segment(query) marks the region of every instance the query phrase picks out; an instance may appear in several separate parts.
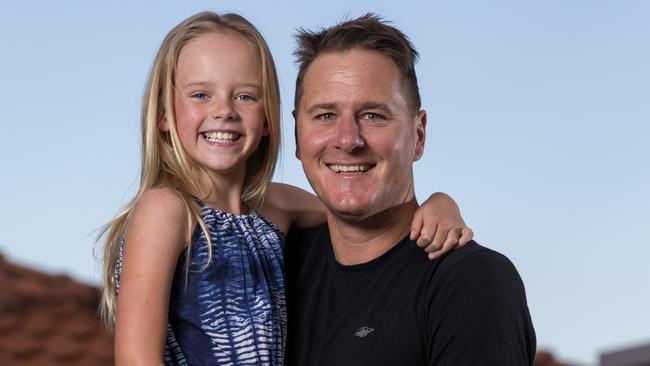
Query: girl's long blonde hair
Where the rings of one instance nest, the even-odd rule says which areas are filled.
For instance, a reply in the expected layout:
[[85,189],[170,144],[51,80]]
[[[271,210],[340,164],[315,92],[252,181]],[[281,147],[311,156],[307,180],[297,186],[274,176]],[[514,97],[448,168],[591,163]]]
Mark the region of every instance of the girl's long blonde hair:
[[[115,322],[117,297],[116,264],[129,215],[139,198],[149,189],[157,187],[168,187],[175,190],[185,203],[188,227],[186,238],[188,246],[194,229],[192,223],[197,223],[210,239],[207,229],[193,200],[200,190],[192,175],[197,172],[207,172],[190,158],[183,148],[177,134],[174,105],[174,84],[177,61],[182,48],[190,41],[206,33],[230,31],[239,34],[258,51],[262,69],[263,102],[269,134],[263,137],[257,149],[247,161],[242,197],[242,202],[252,210],[260,209],[269,182],[274,172],[280,144],[280,102],[278,80],[271,53],[262,35],[249,21],[237,14],[220,15],[212,12],[202,12],[187,19],[172,29],[163,41],[153,64],[146,86],[141,117],[142,137],[142,160],[140,184],[137,193],[127,206],[102,228],[99,238],[106,237],[103,253],[103,289],[99,314],[111,330]],[[169,132],[164,133],[159,130],[159,123],[164,117],[168,122]]]

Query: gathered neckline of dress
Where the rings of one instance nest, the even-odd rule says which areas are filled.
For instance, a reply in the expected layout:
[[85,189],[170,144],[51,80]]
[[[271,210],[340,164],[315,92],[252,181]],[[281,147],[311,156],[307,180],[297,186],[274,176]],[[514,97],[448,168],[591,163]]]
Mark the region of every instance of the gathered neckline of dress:
[[201,210],[207,210],[215,214],[219,217],[226,219],[240,219],[244,220],[251,219],[259,219],[263,221],[267,224],[273,229],[280,235],[282,239],[286,239],[286,235],[281,231],[279,227],[268,218],[260,213],[258,211],[254,210],[247,214],[243,214],[239,215],[208,206],[206,203],[195,197],[194,198]]

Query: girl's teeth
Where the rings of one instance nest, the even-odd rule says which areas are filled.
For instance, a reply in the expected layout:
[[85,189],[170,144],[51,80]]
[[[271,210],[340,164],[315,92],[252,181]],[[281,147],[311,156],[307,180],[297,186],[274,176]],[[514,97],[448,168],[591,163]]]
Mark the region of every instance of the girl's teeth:
[[240,135],[235,133],[227,132],[207,132],[203,134],[203,135],[206,140],[213,142],[229,142],[234,141],[238,139]]

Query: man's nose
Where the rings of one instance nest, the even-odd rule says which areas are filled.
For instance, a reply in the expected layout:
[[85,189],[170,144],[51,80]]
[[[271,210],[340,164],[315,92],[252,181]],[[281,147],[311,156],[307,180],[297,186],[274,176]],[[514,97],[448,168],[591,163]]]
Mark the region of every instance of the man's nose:
[[361,147],[365,144],[361,134],[359,123],[356,119],[352,117],[342,118],[337,125],[337,136],[336,145],[339,149],[350,152]]

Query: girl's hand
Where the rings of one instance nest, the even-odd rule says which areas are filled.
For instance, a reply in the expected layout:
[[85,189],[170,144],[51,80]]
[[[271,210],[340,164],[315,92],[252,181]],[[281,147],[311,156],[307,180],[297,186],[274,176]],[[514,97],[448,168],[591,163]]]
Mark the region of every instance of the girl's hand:
[[428,198],[416,211],[414,215],[411,227],[410,236],[411,240],[415,240],[418,246],[424,249],[428,254],[428,259],[433,259],[457,247],[463,246],[473,238],[473,232],[465,223],[460,213],[459,208],[455,201],[450,197],[443,193],[437,192]]

